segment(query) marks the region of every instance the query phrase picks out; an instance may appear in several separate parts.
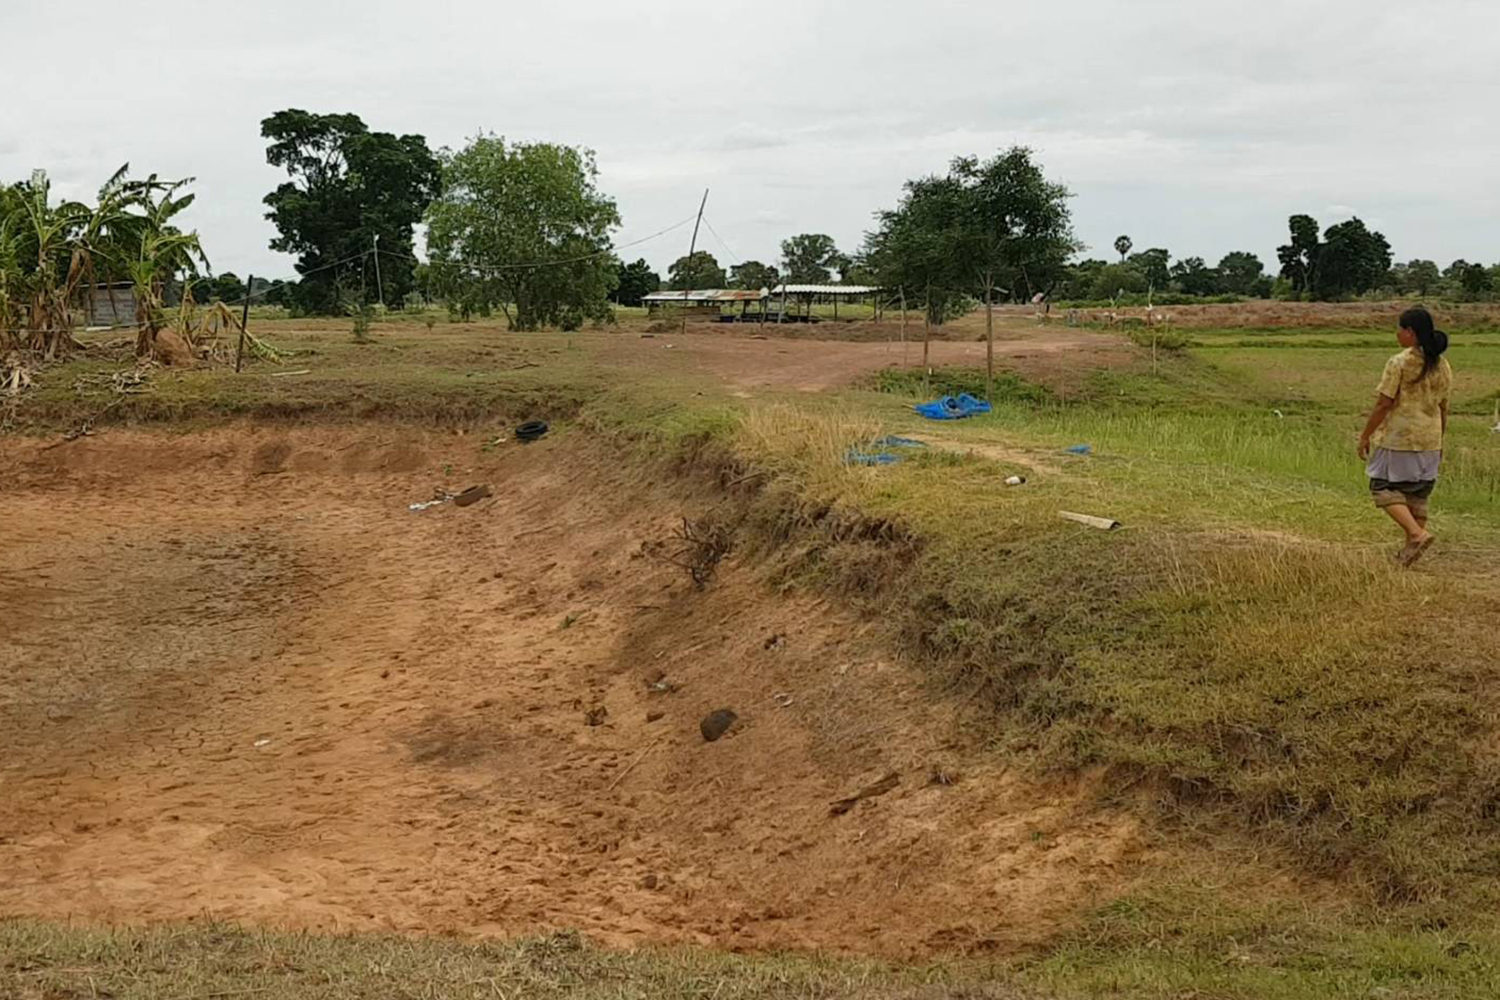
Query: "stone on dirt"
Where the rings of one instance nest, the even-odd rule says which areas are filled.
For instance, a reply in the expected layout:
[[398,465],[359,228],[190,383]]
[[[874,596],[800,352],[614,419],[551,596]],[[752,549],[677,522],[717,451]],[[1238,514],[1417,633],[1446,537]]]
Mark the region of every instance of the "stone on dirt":
[[700,724],[700,730],[703,737],[707,742],[714,742],[723,736],[735,723],[738,719],[737,714],[729,709],[720,709],[706,716]]

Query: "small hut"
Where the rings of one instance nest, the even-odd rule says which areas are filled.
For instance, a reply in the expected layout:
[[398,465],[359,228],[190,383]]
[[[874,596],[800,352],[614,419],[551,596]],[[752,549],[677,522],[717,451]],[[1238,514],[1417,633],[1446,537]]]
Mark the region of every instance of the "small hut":
[[87,326],[92,327],[132,326],[137,320],[137,302],[134,284],[129,282],[104,283],[90,286],[87,304]]

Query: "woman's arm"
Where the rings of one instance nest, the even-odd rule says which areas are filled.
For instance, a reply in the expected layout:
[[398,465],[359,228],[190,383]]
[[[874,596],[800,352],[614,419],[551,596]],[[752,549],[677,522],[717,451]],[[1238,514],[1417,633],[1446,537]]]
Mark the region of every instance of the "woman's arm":
[[1445,436],[1449,418],[1449,401],[1445,398],[1440,405],[1441,421],[1441,430]]
[[1395,404],[1395,400],[1378,392],[1375,404],[1363,430],[1360,436],[1357,451],[1360,458],[1366,460],[1369,456],[1371,444],[1370,440],[1375,430],[1380,427]]

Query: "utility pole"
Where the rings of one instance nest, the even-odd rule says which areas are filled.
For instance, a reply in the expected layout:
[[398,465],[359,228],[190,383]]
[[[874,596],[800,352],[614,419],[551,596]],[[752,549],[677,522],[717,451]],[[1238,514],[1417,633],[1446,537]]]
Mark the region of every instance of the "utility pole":
[[374,245],[373,251],[374,259],[375,273],[377,281],[377,288],[378,300],[382,308],[384,307],[383,290],[380,267],[379,234],[375,234],[373,239]]
[[[690,251],[687,259],[689,271],[688,277],[691,277],[690,271],[692,264],[692,258],[696,249],[696,243],[709,191],[706,187],[697,217],[690,246]],[[690,289],[684,288],[684,306],[682,311],[681,332],[685,336],[687,327],[687,318],[688,300]],[[687,284],[691,285],[690,279]]]

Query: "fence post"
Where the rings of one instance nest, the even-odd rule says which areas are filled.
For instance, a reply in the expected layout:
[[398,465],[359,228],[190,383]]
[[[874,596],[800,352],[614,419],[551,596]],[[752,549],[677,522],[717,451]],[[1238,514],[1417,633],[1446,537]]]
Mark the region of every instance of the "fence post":
[[241,372],[243,352],[245,344],[248,319],[248,313],[254,285],[254,276],[250,275],[246,284],[247,291],[242,310],[241,326],[236,353],[235,369],[236,373]]

